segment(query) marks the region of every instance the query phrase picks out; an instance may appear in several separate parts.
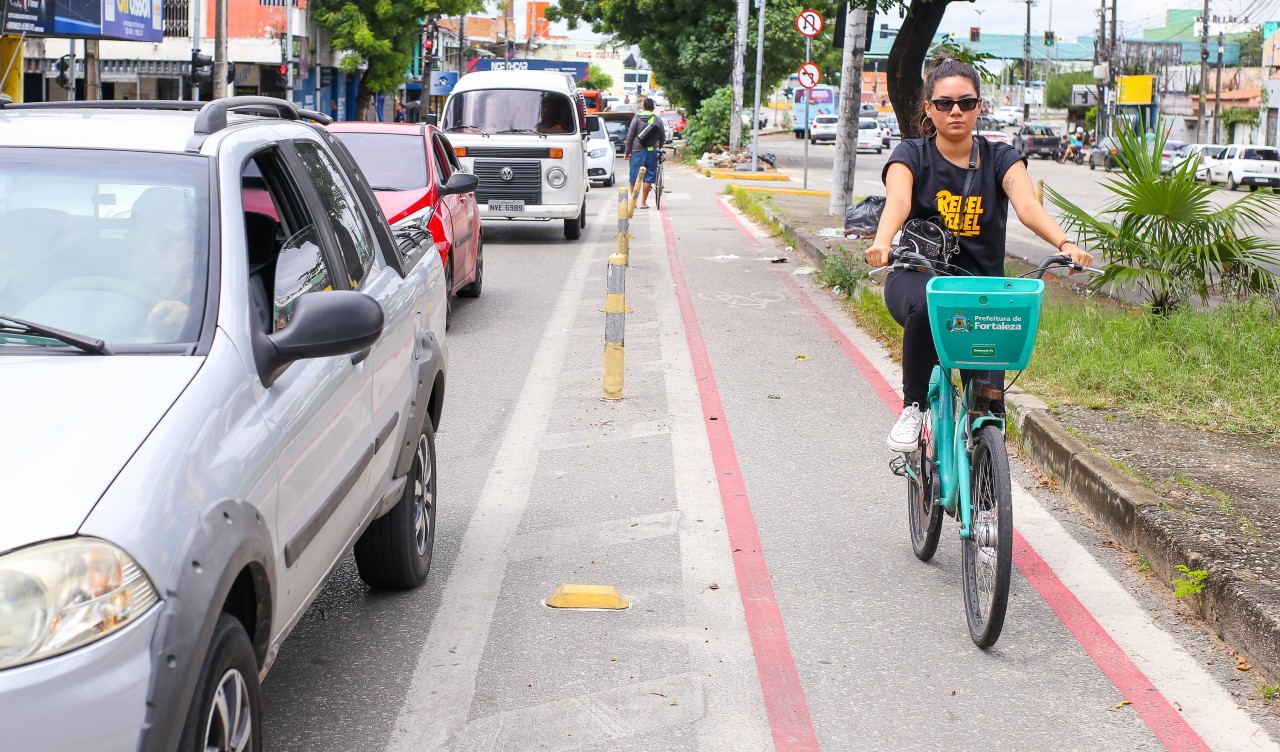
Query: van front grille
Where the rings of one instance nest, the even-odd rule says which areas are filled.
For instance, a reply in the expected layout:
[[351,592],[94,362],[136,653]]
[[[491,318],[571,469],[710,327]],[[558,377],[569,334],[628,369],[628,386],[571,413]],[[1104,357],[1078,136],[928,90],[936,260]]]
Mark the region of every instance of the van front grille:
[[[479,183],[475,194],[477,202],[484,203],[494,200],[523,200],[526,204],[540,205],[542,184],[541,163],[536,161],[492,160],[482,160],[476,159],[473,169]],[[510,179],[506,180],[503,176],[503,169],[510,169]]]

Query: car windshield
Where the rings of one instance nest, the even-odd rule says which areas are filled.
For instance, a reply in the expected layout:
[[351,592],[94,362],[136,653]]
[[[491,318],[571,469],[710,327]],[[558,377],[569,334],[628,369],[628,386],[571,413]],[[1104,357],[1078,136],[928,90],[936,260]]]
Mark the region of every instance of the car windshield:
[[440,126],[445,131],[466,126],[470,132],[529,134],[577,133],[575,106],[567,96],[552,92],[512,89],[484,89],[464,92],[455,92],[448,101]]
[[[0,225],[6,232],[0,251],[0,314],[103,340],[116,351],[121,346],[189,345],[198,339],[205,304],[208,270],[209,160],[199,156],[97,150],[0,148]],[[63,343],[34,334],[0,334],[0,353],[17,349],[10,345],[64,347]]]
[[397,191],[420,189],[426,187],[428,179],[424,138],[416,133],[409,134],[339,132],[334,134],[350,151],[373,189]]
[[1251,148],[1246,148],[1242,150],[1242,158],[1251,160],[1274,161],[1280,161],[1280,154],[1277,150],[1261,148],[1257,149]]
[[611,136],[616,135],[620,137],[625,137],[629,126],[629,121],[612,119],[604,121],[606,129]]
[[1031,135],[1040,136],[1047,136],[1051,137],[1055,135],[1052,127],[1041,125],[1028,126],[1028,127],[1026,132]]
[[870,120],[862,120],[859,124],[859,130],[875,130],[879,127],[876,121]]

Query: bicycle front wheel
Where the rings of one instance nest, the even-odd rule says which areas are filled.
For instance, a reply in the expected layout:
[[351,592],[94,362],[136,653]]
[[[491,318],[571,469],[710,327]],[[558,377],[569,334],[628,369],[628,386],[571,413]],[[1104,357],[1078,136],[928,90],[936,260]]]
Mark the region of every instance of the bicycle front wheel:
[[1010,473],[1003,434],[996,426],[985,426],[978,432],[971,458],[971,491],[973,510],[970,539],[962,541],[962,566],[965,609],[970,635],[975,644],[984,649],[994,644],[1000,636],[1006,612],[1012,562],[1012,537],[1013,529]]
[[657,175],[654,186],[655,208],[660,209],[662,200],[663,191],[664,175],[665,171],[661,160],[658,164]]

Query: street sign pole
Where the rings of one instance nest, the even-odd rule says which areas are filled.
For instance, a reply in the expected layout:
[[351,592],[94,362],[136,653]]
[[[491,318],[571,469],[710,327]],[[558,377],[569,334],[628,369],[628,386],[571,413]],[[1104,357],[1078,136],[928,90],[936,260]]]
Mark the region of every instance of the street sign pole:
[[[805,87],[805,125],[803,134],[804,140],[803,175],[803,189],[808,190],[809,146],[811,127],[811,121],[810,114],[813,91],[813,87]],[[811,62],[811,51],[812,37],[806,36],[806,63]]]
[[758,20],[757,61],[756,59],[754,105],[752,112],[753,141],[752,146],[752,173],[758,171],[759,133],[761,98],[762,61],[764,42],[766,0],[757,0]]

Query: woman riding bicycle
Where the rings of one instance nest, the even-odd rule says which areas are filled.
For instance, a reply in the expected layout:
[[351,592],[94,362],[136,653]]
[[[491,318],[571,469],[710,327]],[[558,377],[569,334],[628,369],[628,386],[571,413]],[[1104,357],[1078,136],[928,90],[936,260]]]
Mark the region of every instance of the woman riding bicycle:
[[[950,263],[978,276],[1003,276],[1008,207],[1011,202],[1020,221],[1073,262],[1088,266],[1093,257],[1074,243],[1037,200],[1025,160],[1011,145],[990,142],[973,134],[980,104],[980,79],[974,68],[958,59],[935,59],[925,82],[922,109],[923,138],[901,141],[881,173],[888,195],[873,243],[864,253],[873,268],[888,265],[894,237],[908,219],[941,216],[944,225],[958,236],[959,252]],[[916,450],[923,417],[920,405],[927,404],[929,377],[938,360],[931,333],[925,290],[930,275],[897,269],[888,274],[883,295],[891,315],[904,327],[902,360],[904,407],[886,442],[894,451],[909,452]],[[994,371],[987,378],[996,389],[1003,389],[1004,371]]]

